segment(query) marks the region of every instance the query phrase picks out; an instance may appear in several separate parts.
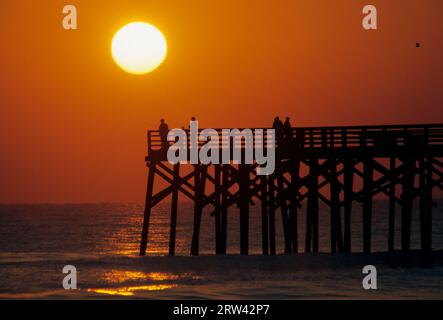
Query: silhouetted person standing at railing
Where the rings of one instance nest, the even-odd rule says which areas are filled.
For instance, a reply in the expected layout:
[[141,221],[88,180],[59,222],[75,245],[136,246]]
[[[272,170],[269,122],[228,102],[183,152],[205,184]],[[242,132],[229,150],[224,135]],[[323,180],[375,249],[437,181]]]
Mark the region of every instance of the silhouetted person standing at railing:
[[282,146],[282,145],[284,141],[284,127],[283,123],[278,116],[274,120],[273,124],[273,128],[275,131],[276,137],[276,141],[278,146]]
[[168,137],[169,129],[168,125],[166,124],[164,119],[161,119],[160,122],[161,122],[159,128],[160,137],[161,141],[161,145],[163,150],[167,150],[169,147]]
[[293,140],[292,126],[290,122],[290,117],[287,117],[285,122],[283,126],[284,126],[284,131],[285,141],[288,146],[290,146]]
[[196,117],[192,117],[190,120],[190,123],[187,128],[190,130],[191,128],[190,124],[197,121]]

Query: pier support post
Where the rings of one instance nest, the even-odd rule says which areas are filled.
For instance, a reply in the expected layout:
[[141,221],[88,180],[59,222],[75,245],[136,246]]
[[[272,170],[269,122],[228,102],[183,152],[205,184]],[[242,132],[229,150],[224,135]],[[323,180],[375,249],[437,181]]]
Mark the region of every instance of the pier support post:
[[422,250],[429,252],[432,250],[432,209],[433,205],[432,192],[433,183],[432,162],[432,157],[427,157],[420,160],[420,188],[421,192],[420,199],[420,222],[421,244]]
[[343,251],[342,232],[341,223],[340,200],[340,188],[337,173],[337,163],[334,157],[331,160],[329,181],[330,185],[330,192],[331,214],[331,252],[334,253],[338,251]]
[[[284,194],[283,175],[283,170],[279,170],[277,179],[278,191],[278,197],[280,204],[280,213],[281,211],[283,229],[285,245],[285,254],[289,254],[292,252],[291,245],[292,241],[291,241],[289,221],[287,209],[287,205],[286,198]],[[280,165],[280,169],[282,165],[282,163],[281,162]]]
[[389,187],[389,220],[388,243],[388,251],[393,252],[395,249],[395,243],[394,245],[395,237],[395,213],[396,207],[395,203],[396,199],[396,179],[397,179],[395,174],[396,170],[396,157],[394,156],[390,158],[389,167],[390,180]]
[[424,251],[432,251],[432,221],[433,199],[433,158],[429,155],[426,160],[426,203],[425,228]]
[[415,173],[415,160],[411,156],[407,155],[403,162],[404,164],[404,173],[402,179],[402,244],[402,251],[410,251],[411,226],[412,221],[413,199],[413,193]]
[[154,181],[156,169],[156,162],[147,162],[148,168],[149,173],[148,174],[147,189],[145,203],[144,216],[140,248],[140,255],[142,256],[146,255],[148,237],[149,235],[149,230],[150,218],[152,207],[152,203],[151,205],[153,194]]
[[262,238],[262,249],[263,255],[268,255],[269,253],[269,233],[268,222],[268,194],[267,190],[268,186],[267,177],[263,175],[260,179],[261,187],[261,216]]
[[351,252],[351,218],[352,212],[353,190],[353,164],[351,159],[346,158],[344,161],[344,175],[343,179],[344,187],[344,246],[343,250],[346,252]]
[[432,251],[432,221],[433,199],[433,158],[429,155],[426,160],[426,203],[425,236],[424,251]]
[[215,236],[216,250],[216,254],[223,254],[222,235],[221,237],[222,232],[221,227],[221,175],[221,167],[217,163],[214,167],[214,183],[215,205],[215,212],[214,216],[215,222]]
[[229,165],[223,164],[221,168],[222,172],[221,201],[221,217],[220,236],[221,240],[220,247],[220,254],[226,254],[227,250],[227,235],[228,213],[228,194],[229,172]]
[[318,159],[312,157],[310,160],[309,186],[308,191],[309,193],[306,214],[306,231],[305,248],[305,252],[311,252],[311,247],[313,252],[318,252],[319,246],[318,239],[319,205],[318,165]]
[[249,187],[249,167],[243,164],[239,164],[239,172],[240,176],[239,183],[240,194],[239,198],[240,214],[240,251],[241,255],[248,255],[249,251],[249,200],[250,196]]
[[269,238],[270,254],[275,256],[276,252],[276,244],[275,223],[275,176],[271,175],[268,180],[269,184],[269,215],[268,213],[269,219]]
[[206,175],[207,167],[199,165],[194,165],[194,182],[195,186],[194,213],[194,223],[192,240],[191,247],[191,256],[199,256],[199,250],[200,230],[202,214],[203,206],[203,202],[204,192],[206,181]]
[[367,157],[364,161],[363,176],[363,247],[364,253],[370,253],[371,251],[372,220],[372,201],[373,179],[373,160],[371,157]]
[[290,231],[292,243],[292,253],[298,253],[298,208],[299,204],[297,195],[298,191],[299,183],[300,161],[296,160],[294,163],[294,168],[291,168],[291,185],[290,192],[291,190],[290,200],[289,219]]
[[169,253],[170,257],[175,255],[176,235],[177,215],[178,203],[179,181],[179,175],[180,165],[179,163],[174,165],[173,180],[172,187],[173,187],[171,203],[171,209],[170,232]]

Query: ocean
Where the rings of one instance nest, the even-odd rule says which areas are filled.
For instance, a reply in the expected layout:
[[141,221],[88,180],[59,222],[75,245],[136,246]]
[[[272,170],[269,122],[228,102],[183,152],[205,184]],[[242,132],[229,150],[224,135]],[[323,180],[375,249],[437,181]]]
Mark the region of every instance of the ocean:
[[[204,211],[201,233],[201,257],[189,257],[192,232],[193,208],[191,203],[180,203],[177,233],[177,257],[167,257],[169,237],[169,205],[165,203],[155,208],[152,215],[147,257],[138,257],[143,211],[143,204],[132,204],[0,205],[0,299],[443,299],[443,201],[438,201],[438,208],[434,209],[433,246],[435,252],[429,256],[419,252],[387,254],[387,228],[388,202],[379,200],[374,203],[372,255],[362,254],[362,239],[361,208],[355,206],[352,219],[352,254],[329,254],[329,212],[322,206],[320,213],[320,254],[284,255],[282,228],[279,212],[276,213],[277,243],[278,256],[261,256],[260,212],[258,206],[251,208],[250,243],[250,256],[239,256],[239,215],[237,210],[229,211],[228,244],[228,256],[215,256],[214,222],[208,211]],[[64,290],[61,284],[65,275],[61,271],[66,264],[75,266],[78,273],[78,290]],[[364,290],[362,268],[370,263],[377,268],[378,290]],[[415,207],[412,234],[412,249],[419,249],[418,211]],[[304,251],[304,207],[299,212],[299,250]],[[400,246],[399,227],[396,231],[396,249]],[[396,221],[400,223],[400,212],[397,212]]]

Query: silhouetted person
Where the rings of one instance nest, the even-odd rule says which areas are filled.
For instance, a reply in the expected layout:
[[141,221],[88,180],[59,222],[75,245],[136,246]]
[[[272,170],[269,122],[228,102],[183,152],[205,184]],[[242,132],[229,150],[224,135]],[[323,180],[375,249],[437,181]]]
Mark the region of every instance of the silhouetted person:
[[162,148],[163,150],[167,150],[169,147],[168,137],[169,129],[168,125],[166,124],[164,119],[161,119],[160,122],[159,130]]
[[[194,122],[197,121],[196,117],[192,117],[190,121],[190,122]],[[190,123],[188,126],[188,129],[190,129]]]
[[275,131],[277,144],[280,146],[283,144],[284,138],[284,127],[283,123],[278,116],[274,120],[273,124],[273,128]]
[[287,117],[283,126],[284,126],[284,131],[285,141],[288,145],[289,144],[292,142],[293,136],[292,130],[292,126],[290,122],[290,117]]

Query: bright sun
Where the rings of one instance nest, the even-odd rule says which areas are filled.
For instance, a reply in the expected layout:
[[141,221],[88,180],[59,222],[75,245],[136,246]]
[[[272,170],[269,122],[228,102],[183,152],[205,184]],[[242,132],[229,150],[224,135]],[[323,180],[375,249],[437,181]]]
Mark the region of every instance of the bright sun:
[[113,38],[112,45],[112,55],[117,64],[123,69],[130,73],[139,75],[148,73],[156,69],[165,59],[167,52],[167,45],[166,40],[162,33],[155,27],[147,23],[141,22],[135,22],[127,25],[120,29]]

